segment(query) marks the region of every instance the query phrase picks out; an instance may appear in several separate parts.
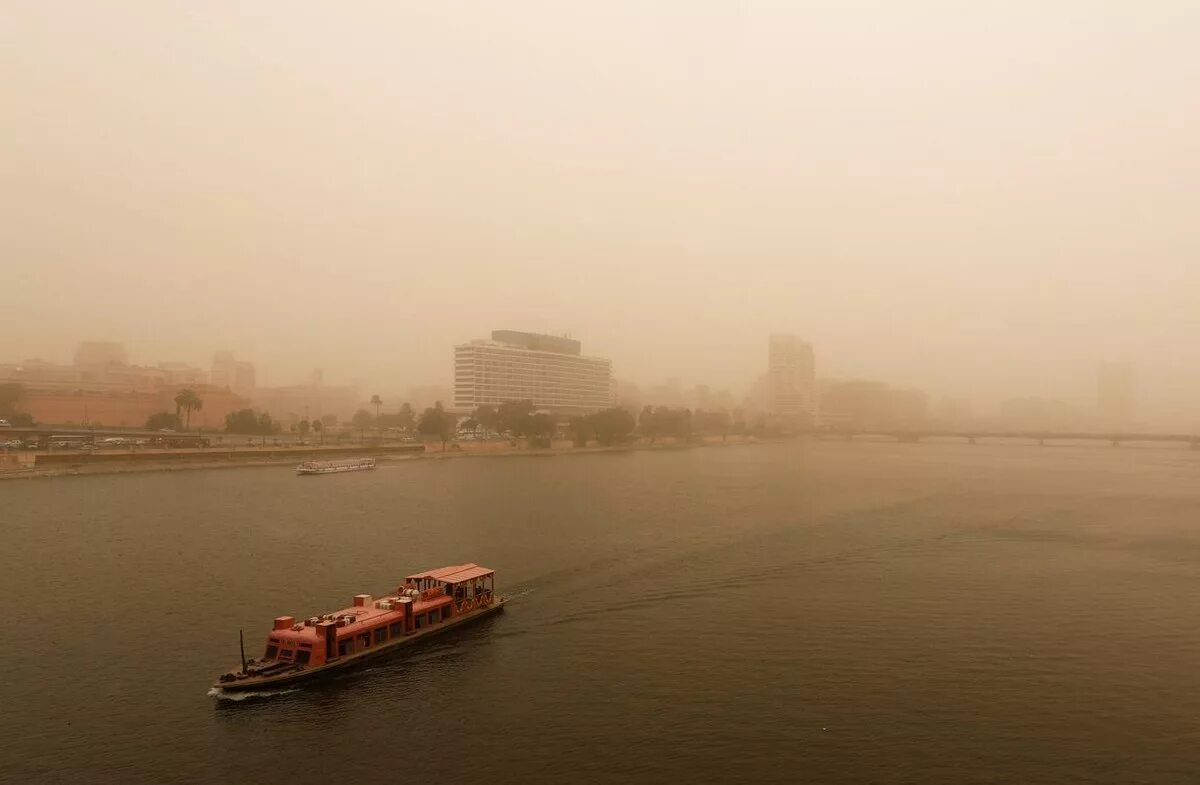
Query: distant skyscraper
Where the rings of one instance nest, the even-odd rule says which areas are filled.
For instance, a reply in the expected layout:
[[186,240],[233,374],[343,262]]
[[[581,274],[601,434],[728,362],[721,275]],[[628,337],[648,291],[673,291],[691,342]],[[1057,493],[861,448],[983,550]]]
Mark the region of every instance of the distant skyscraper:
[[769,338],[767,393],[769,413],[781,418],[812,421],[816,410],[815,391],[815,361],[812,345],[793,334],[772,334]]
[[1133,394],[1133,369],[1128,363],[1102,363],[1098,368],[1097,391],[1097,410],[1106,425],[1126,425],[1132,420],[1134,407]]
[[455,376],[454,409],[466,412],[482,405],[495,405],[508,401],[531,400],[535,408],[558,413],[585,413],[598,411],[612,405],[611,361],[604,358],[583,356],[580,342],[562,337],[498,329],[492,333],[492,340],[477,340],[455,347]]

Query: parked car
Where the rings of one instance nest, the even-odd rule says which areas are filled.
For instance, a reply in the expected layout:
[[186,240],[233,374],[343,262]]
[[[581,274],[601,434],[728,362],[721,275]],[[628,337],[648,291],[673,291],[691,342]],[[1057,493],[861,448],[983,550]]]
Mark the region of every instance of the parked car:
[[12,426],[10,422],[6,419],[0,419],[0,428],[11,428]]

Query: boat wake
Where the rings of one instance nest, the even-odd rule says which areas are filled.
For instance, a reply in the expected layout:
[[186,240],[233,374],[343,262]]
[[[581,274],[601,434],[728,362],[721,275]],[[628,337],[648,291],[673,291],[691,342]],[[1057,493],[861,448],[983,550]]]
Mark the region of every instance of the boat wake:
[[218,700],[237,702],[253,698],[269,698],[300,691],[300,687],[295,687],[283,689],[254,691],[244,691],[228,692],[219,688],[214,687],[209,689],[207,695]]

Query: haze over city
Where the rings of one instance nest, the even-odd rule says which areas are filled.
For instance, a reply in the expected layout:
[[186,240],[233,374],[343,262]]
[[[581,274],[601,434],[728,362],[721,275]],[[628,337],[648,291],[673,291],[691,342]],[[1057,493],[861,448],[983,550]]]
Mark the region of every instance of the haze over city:
[[509,785],[619,783],[1196,785],[1200,595],[1200,1],[702,0],[363,0],[349,4],[305,0],[0,0],[0,598],[14,612],[6,634],[0,783],[417,783]]
[[1156,2],[1152,16],[1133,4],[778,3],[753,5],[666,3],[468,5],[259,3],[239,9],[236,25],[187,3],[50,3],[10,5],[3,34],[4,178],[0,247],[7,278],[0,358],[66,360],[80,336],[124,341],[138,361],[185,360],[202,364],[220,347],[256,362],[266,383],[292,384],[320,365],[329,377],[389,389],[450,381],[449,347],[501,327],[570,334],[613,362],[615,376],[652,384],[670,376],[742,392],[763,366],[767,332],[796,332],[816,345],[821,376],[870,378],[984,401],[1026,395],[1090,398],[1099,361],[1134,362],[1140,405],[1194,423],[1200,391],[1197,240],[1193,228],[1200,157],[1194,139],[1200,10],[1191,2]]

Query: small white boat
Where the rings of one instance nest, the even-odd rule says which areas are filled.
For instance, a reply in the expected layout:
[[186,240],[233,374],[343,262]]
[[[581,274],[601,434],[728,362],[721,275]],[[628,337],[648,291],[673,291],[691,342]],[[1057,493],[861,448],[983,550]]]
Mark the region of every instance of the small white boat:
[[305,462],[296,467],[297,475],[338,473],[351,471],[372,470],[376,468],[376,462],[374,458],[356,458],[350,459]]

